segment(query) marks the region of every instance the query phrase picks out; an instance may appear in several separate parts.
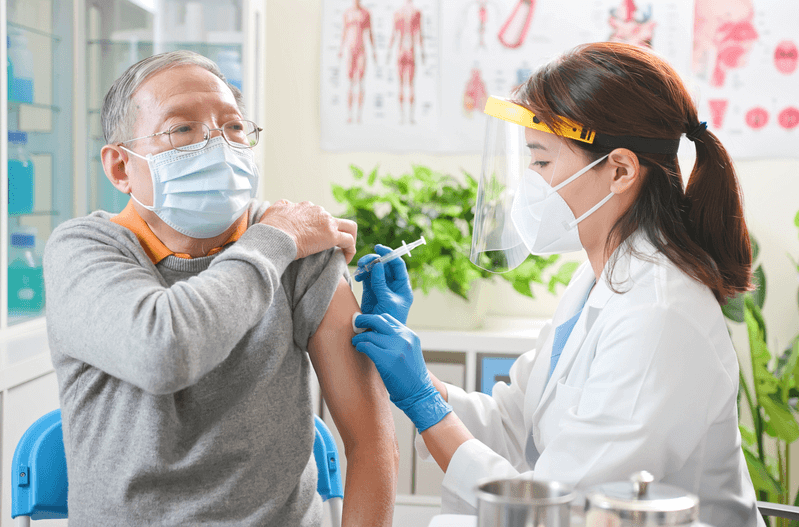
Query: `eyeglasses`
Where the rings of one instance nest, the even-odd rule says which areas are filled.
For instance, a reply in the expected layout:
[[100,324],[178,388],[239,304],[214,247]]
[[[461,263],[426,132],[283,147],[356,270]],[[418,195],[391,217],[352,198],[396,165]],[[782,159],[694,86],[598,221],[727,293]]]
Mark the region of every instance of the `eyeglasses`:
[[223,124],[221,128],[212,129],[204,123],[195,121],[178,123],[172,126],[168,130],[124,141],[118,144],[124,144],[143,139],[155,137],[162,135],[167,135],[171,145],[174,149],[184,151],[194,151],[203,149],[208,144],[212,131],[220,131],[224,139],[231,147],[240,149],[251,148],[257,145],[259,140],[259,132],[264,131],[253,122],[248,120],[234,120]]

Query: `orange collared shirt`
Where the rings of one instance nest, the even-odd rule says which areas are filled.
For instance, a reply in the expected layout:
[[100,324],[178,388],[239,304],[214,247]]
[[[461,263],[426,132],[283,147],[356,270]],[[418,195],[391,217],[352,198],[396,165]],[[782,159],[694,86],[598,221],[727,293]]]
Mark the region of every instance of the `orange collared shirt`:
[[[168,256],[173,255],[180,258],[191,259],[190,255],[183,253],[176,253],[167,248],[163,243],[153,232],[147,224],[140,216],[135,209],[131,200],[125,208],[116,216],[109,220],[132,231],[135,235],[148,256],[155,265]],[[218,253],[226,245],[237,241],[246,230],[249,223],[249,210],[245,214],[245,221],[240,222],[238,227],[222,246],[211,249],[208,253],[209,256]]]

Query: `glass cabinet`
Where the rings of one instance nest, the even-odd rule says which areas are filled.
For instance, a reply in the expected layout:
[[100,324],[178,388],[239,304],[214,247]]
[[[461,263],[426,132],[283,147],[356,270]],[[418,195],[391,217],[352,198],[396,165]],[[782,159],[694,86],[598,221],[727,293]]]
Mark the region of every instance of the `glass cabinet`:
[[44,291],[41,262],[43,245],[56,225],[76,215],[73,199],[74,164],[73,159],[74,145],[72,141],[73,73],[69,65],[73,63],[73,29],[70,3],[51,0],[9,0],[6,6],[6,84],[4,129],[3,212],[2,246],[4,250],[2,281],[2,326],[10,325],[41,316],[44,308]]
[[263,122],[263,37],[265,0],[0,0],[3,9],[7,68],[2,105],[3,144],[0,150],[3,165],[0,198],[0,341],[3,329],[42,317],[45,298],[41,273],[42,250],[51,232],[60,222],[99,209],[119,213],[129,198],[115,189],[104,175],[99,154],[104,143],[100,114],[104,96],[115,79],[132,64],[152,54],[179,49],[191,49],[214,60],[231,83],[242,89],[250,120]]

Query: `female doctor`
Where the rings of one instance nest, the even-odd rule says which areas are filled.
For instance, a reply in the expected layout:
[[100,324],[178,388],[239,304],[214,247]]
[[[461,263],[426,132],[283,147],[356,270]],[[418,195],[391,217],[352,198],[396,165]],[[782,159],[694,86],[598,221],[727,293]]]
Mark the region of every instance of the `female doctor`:
[[[488,477],[506,478],[529,472],[537,479],[567,482],[583,488],[609,481],[626,480],[634,471],[647,470],[660,480],[699,495],[701,521],[716,526],[763,526],[743,453],[737,419],[738,363],[719,304],[728,297],[750,289],[751,255],[738,182],[728,152],[697,117],[698,112],[675,70],[651,52],[623,43],[598,43],[579,46],[540,68],[516,91],[514,102],[492,97],[485,108],[490,117],[474,226],[472,261],[484,268],[507,270],[519,265],[529,253],[545,255],[585,249],[589,260],[576,271],[551,321],[542,329],[535,349],[519,357],[510,370],[510,384],[497,383],[491,397],[442,383],[426,369],[418,337],[404,325],[412,297],[402,259],[374,266],[364,283],[363,313],[354,320],[355,327],[370,329],[353,337],[354,346],[373,360],[394,402],[421,431],[416,445],[423,458],[432,456],[444,472],[442,511],[475,514],[477,481]],[[684,190],[676,156],[682,133],[696,145],[696,163]],[[368,254],[358,263],[363,266],[377,256]]]

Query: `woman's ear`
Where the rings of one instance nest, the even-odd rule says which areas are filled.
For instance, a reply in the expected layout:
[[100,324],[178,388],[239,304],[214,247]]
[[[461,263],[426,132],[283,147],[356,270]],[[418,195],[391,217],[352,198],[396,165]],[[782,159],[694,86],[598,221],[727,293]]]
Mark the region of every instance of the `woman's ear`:
[[129,178],[127,171],[129,159],[126,152],[116,145],[107,144],[101,149],[101,158],[104,171],[107,177],[114,187],[127,195],[131,190]]
[[615,194],[622,194],[634,188],[639,179],[640,173],[640,164],[637,155],[630,150],[625,148],[617,148],[610,153],[608,157],[609,166],[613,168],[613,173],[610,190]]

